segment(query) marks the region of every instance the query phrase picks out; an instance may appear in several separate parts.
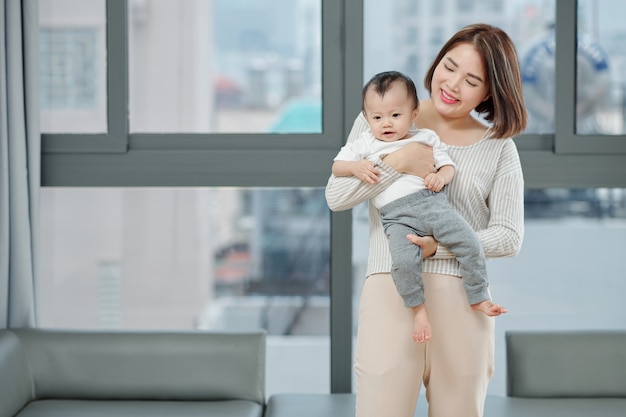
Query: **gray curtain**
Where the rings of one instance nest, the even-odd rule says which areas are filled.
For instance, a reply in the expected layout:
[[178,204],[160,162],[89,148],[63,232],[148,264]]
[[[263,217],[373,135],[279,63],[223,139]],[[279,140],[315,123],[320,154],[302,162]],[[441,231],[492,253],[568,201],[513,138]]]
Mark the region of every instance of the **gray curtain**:
[[0,11],[0,328],[35,327],[35,280],[37,276],[37,244],[38,240],[40,169],[40,147],[38,85],[38,40],[39,32],[37,0],[2,0]]

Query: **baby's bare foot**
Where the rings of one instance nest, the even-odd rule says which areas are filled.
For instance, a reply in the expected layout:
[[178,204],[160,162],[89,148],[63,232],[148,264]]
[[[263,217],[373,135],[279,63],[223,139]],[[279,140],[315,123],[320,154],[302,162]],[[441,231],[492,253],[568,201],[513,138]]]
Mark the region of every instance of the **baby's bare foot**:
[[475,310],[475,311],[479,311],[483,313],[488,316],[498,316],[507,313],[508,311],[507,309],[494,303],[490,300],[486,300],[479,303],[471,305],[471,308]]
[[422,305],[413,308],[415,314],[414,319],[414,323],[413,340],[418,343],[422,343],[426,341],[431,339],[431,329],[427,311],[423,303]]

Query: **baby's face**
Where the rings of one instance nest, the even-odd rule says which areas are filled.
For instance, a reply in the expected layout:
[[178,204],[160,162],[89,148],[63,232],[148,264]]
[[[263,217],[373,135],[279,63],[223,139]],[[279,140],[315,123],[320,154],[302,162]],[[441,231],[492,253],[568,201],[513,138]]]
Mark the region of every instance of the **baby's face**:
[[378,139],[387,142],[391,142],[407,138],[412,125],[413,120],[417,114],[417,109],[414,108],[414,103],[409,97],[403,84],[396,81],[382,97],[375,90],[370,89],[366,92],[364,105],[365,115],[374,136]]

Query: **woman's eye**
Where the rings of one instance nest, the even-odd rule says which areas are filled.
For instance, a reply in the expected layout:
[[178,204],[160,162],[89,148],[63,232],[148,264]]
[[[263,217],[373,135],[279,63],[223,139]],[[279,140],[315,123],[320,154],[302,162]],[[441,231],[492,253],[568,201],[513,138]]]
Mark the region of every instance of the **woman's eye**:
[[467,80],[466,81],[469,85],[473,87],[477,87],[477,84],[470,82],[472,81]]
[[452,68],[445,64],[444,63],[444,68],[449,71],[452,72],[453,70]]

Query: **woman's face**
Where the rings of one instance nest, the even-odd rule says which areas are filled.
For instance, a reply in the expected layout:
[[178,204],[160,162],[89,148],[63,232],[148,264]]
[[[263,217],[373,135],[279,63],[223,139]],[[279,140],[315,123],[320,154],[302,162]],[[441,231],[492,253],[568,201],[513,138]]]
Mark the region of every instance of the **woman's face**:
[[471,43],[459,43],[447,52],[434,71],[431,86],[431,96],[437,110],[445,117],[465,117],[483,101],[488,98],[488,88],[485,70],[480,56]]

